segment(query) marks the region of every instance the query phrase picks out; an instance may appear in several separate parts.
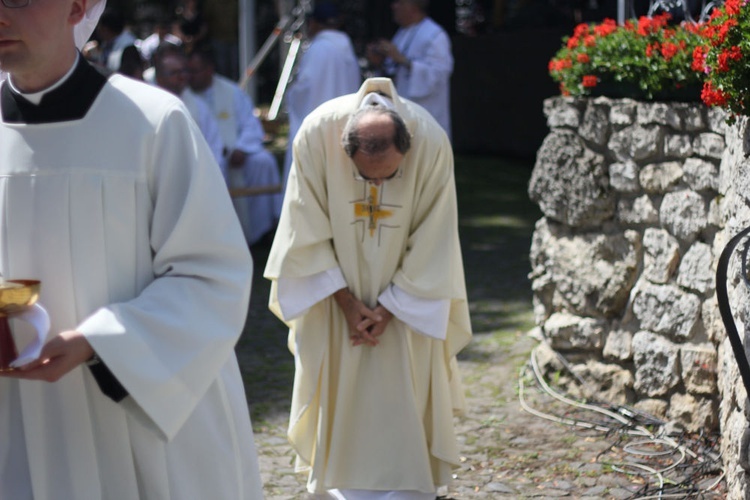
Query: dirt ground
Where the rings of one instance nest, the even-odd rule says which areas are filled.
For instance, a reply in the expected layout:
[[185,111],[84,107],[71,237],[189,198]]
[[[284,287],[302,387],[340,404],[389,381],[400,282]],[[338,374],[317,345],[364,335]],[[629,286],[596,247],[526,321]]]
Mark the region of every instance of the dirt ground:
[[[530,287],[526,276],[529,270],[528,253],[534,223],[540,216],[538,209],[527,200],[526,183],[531,171],[528,163],[482,158],[459,158],[456,167],[458,185],[461,237],[475,340],[459,355],[469,411],[455,419],[461,450],[461,465],[447,491],[438,492],[456,500],[506,498],[723,498],[721,475],[714,461],[717,444],[709,439],[681,441],[680,446],[623,434],[618,421],[601,417],[554,399],[540,389],[529,368],[530,352],[539,342],[526,333],[533,327]],[[256,264],[253,295],[246,329],[237,349],[250,403],[266,499],[305,499],[305,477],[293,472],[294,453],[285,437],[293,377],[293,360],[286,347],[285,327],[267,310],[268,284],[261,276],[268,249],[267,244],[252,248]],[[600,431],[554,421],[563,418],[599,423]],[[657,496],[660,483],[669,496]],[[523,408],[522,403],[537,411],[536,416]]]

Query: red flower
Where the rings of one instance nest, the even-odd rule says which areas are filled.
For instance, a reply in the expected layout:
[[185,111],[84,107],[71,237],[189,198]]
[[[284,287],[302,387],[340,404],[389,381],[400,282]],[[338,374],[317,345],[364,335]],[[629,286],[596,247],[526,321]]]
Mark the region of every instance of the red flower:
[[590,57],[585,53],[581,53],[577,55],[577,62],[585,64],[590,62]]
[[701,72],[705,71],[705,65],[706,55],[708,51],[708,47],[702,46],[697,46],[693,52],[693,57],[691,67],[692,71]]
[[665,42],[660,49],[661,53],[665,60],[669,61],[673,57],[679,52],[679,46],[673,43]]
[[570,37],[567,42],[567,48],[571,50],[576,48],[579,44],[579,39],[576,37]]
[[582,24],[578,24],[574,29],[574,33],[573,36],[577,38],[583,37],[589,33],[589,28],[588,24],[584,23],[580,23]]
[[584,45],[587,47],[592,47],[596,45],[596,37],[592,35],[588,35],[584,37]]
[[712,86],[711,82],[707,81],[704,84],[701,94],[701,98],[706,105],[711,106],[723,106],[727,104],[731,96],[727,93],[720,89],[718,89]]
[[583,87],[588,88],[594,87],[596,86],[598,82],[598,78],[594,75],[584,75],[582,78],[582,83]]
[[741,3],[740,0],[726,0],[724,4],[724,10],[728,16],[735,16],[739,14],[741,6],[744,2]]
[[728,49],[724,49],[719,55],[717,59],[718,67],[718,71],[725,72],[729,70],[729,62],[741,60],[742,56],[741,49],[737,46],[733,46]]
[[614,32],[617,28],[617,24],[615,20],[607,18],[601,24],[594,27],[593,30],[596,36],[603,37],[608,35]]
[[646,56],[650,58],[651,57],[653,56],[654,51],[658,51],[659,49],[659,44],[660,43],[656,42],[652,44],[648,44],[645,51]]

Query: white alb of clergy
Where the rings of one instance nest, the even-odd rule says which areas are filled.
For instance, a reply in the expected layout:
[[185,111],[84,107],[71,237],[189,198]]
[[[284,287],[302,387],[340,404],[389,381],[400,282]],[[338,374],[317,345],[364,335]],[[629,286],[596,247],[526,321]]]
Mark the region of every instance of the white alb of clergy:
[[[294,156],[280,222],[264,275],[272,281],[270,308],[290,326],[289,347],[295,356],[296,370],[288,436],[297,454],[296,470],[309,472],[308,491],[315,492],[357,490],[400,491],[433,497],[437,487],[449,483],[452,469],[460,464],[452,416],[465,405],[455,354],[470,341],[471,332],[458,234],[452,149],[447,135],[424,109],[400,98],[388,78],[366,80],[359,92],[324,103],[305,119],[294,145]],[[378,186],[363,181],[341,146],[341,135],[347,121],[365,99],[378,91],[392,98],[394,110],[404,119],[413,141],[395,177]],[[376,347],[351,345],[346,318],[331,294],[345,286],[371,309],[379,302],[394,314]]]
[[[253,435],[240,372],[233,348],[245,322],[253,264],[214,158],[182,103],[171,94],[117,74],[107,80],[80,57],[74,72],[36,106],[17,94],[4,82],[0,91],[0,275],[42,280],[41,301],[51,316],[51,336],[70,329],[83,333],[102,362],[76,368],[54,383],[0,377],[0,498],[20,500],[260,499],[262,492]],[[12,321],[13,332],[21,342],[29,332],[25,322]]]
[[340,96],[357,92],[362,80],[358,63],[351,40],[345,32],[326,28],[315,35],[301,58],[293,81],[286,94],[286,104],[289,117],[289,138],[283,172],[283,179],[285,183],[291,166],[293,140],[304,118],[318,106],[327,101]]
[[450,92],[450,80],[454,64],[449,37],[443,28],[427,16],[419,22],[407,27],[399,29],[391,41],[397,48],[411,63],[411,68],[401,65],[395,65],[389,60],[390,67],[395,66],[395,83],[400,95],[419,104],[428,110],[450,137],[451,133]]
[[[273,154],[266,150],[263,143],[264,131],[261,122],[254,114],[254,106],[249,96],[230,80],[214,73],[211,85],[202,92],[194,92],[210,109],[218,125],[224,153],[222,165],[229,187],[263,187],[280,186],[281,180],[278,163]],[[273,228],[278,220],[281,208],[281,195],[277,193],[235,198],[233,201],[248,243],[252,245]],[[228,163],[229,157],[234,150],[239,150],[247,154],[245,164],[240,168],[231,168]]]

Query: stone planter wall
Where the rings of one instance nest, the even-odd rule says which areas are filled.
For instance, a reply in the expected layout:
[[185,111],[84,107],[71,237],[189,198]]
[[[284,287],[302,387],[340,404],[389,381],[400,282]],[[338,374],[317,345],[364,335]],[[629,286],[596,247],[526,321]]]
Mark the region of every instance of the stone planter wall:
[[[530,254],[535,316],[545,341],[537,350],[539,361],[549,372],[561,370],[555,352],[562,354],[585,385],[570,384],[586,396],[633,406],[690,431],[720,430],[731,498],[747,498],[747,478],[737,460],[740,438],[747,424],[746,396],[718,311],[714,292],[716,262],[729,237],[750,223],[750,165],[744,140],[746,123],[727,128],[723,112],[688,103],[643,103],[625,99],[552,98],[544,102],[550,132],[539,149],[528,195],[539,204],[544,216],[537,224]],[[738,326],[743,331],[750,295],[739,279],[737,258],[730,269],[730,294]]]

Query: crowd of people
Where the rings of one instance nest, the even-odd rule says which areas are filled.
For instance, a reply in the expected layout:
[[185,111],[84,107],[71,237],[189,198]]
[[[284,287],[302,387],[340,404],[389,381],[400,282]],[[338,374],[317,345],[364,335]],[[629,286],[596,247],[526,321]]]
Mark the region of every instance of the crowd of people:
[[[194,0],[181,3],[179,32],[159,23],[153,34],[139,40],[104,0],[0,0],[0,209],[0,277],[41,280],[40,306],[51,320],[39,357],[18,367],[0,368],[0,499],[262,499],[263,495],[249,414],[234,346],[245,325],[254,265],[248,248],[268,234],[274,235],[264,275],[272,283],[269,307],[289,328],[289,344],[296,366],[288,437],[297,455],[296,470],[308,474],[307,489],[315,498],[432,500],[460,462],[452,415],[465,407],[456,355],[470,340],[471,332],[459,240],[448,95],[453,62],[449,37],[427,14],[429,0],[394,0],[391,7],[399,30],[391,40],[374,40],[365,54],[377,77],[362,80],[351,42],[341,29],[336,4],[320,1],[308,15],[309,44],[286,94],[291,128],[286,163],[281,169],[263,142],[264,132],[249,96],[219,70],[221,64]],[[34,330],[20,318],[0,318],[0,335],[27,342]],[[231,200],[228,188],[283,184],[285,191]],[[98,19],[94,43],[87,42]]]

